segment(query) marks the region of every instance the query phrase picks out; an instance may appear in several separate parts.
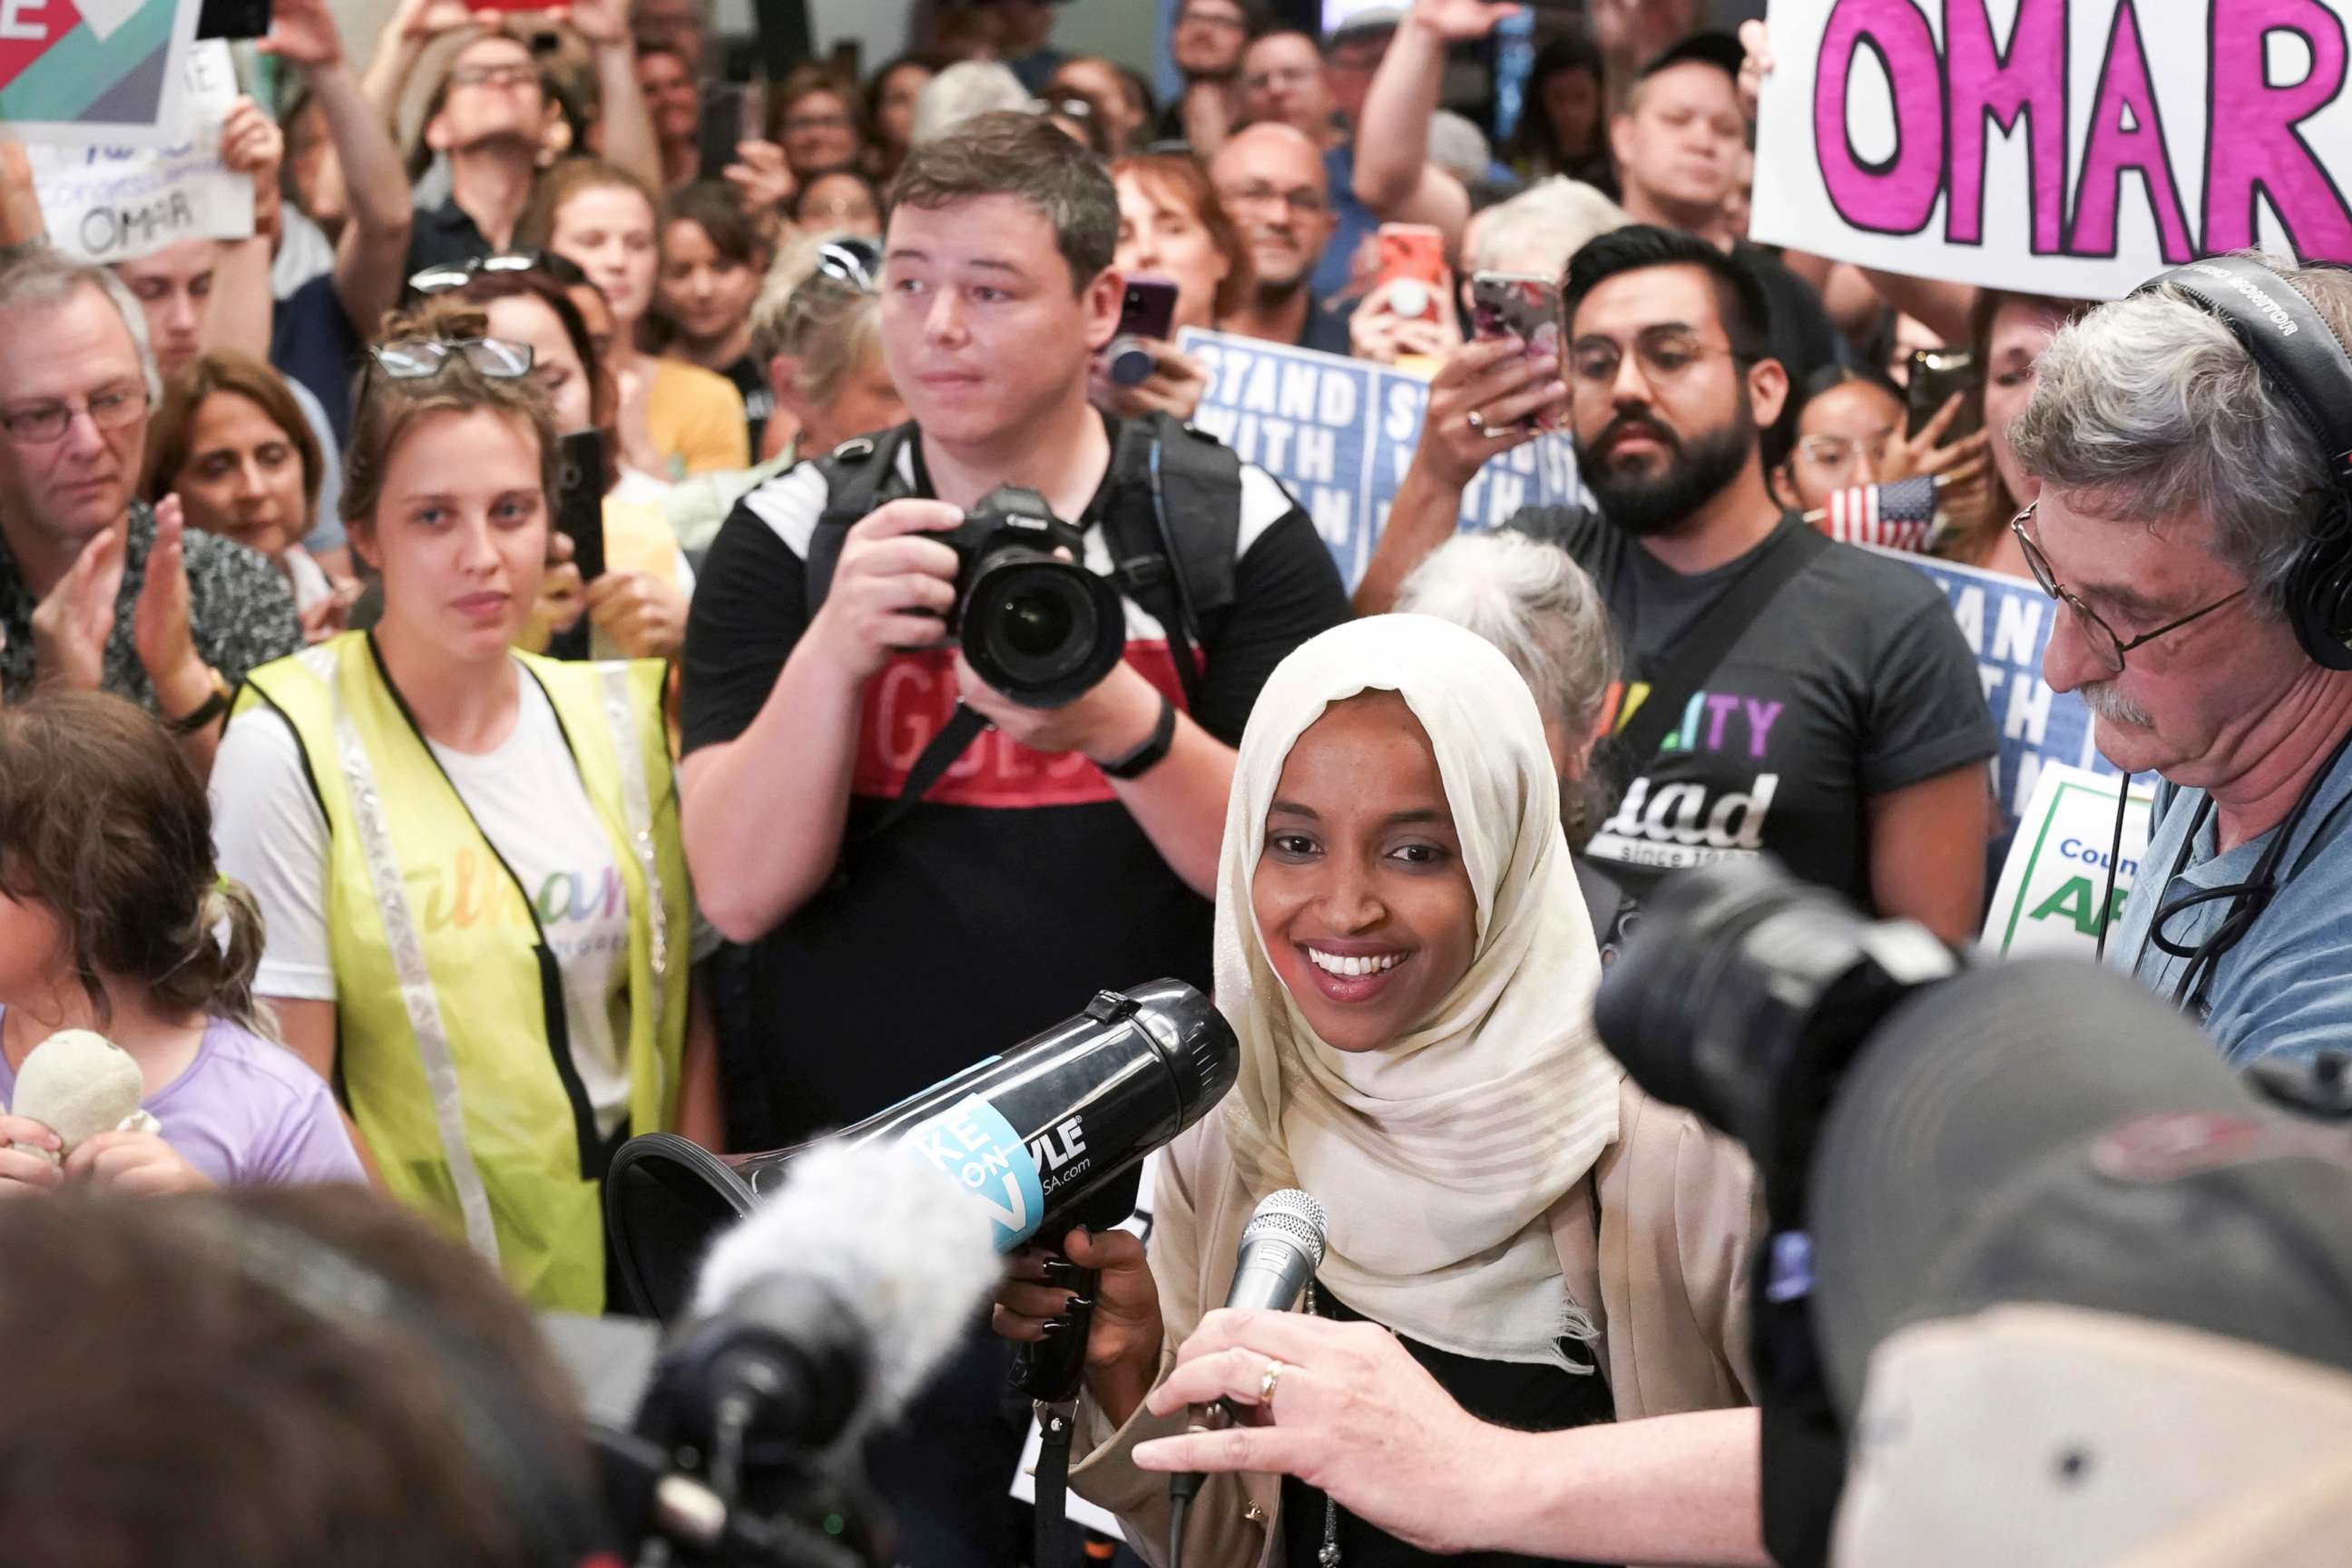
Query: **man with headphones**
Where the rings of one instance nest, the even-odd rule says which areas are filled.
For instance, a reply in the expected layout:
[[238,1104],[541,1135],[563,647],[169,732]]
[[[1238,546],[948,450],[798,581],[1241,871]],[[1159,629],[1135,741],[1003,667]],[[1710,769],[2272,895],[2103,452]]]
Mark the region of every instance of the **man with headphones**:
[[2043,658],[2051,687],[2079,692],[2096,718],[2099,750],[2126,772],[2158,773],[2153,834],[2104,954],[2189,1012],[2234,1063],[2346,1043],[2352,989],[2352,273],[2329,264],[2294,268],[2232,255],[2179,267],[2062,331],[2041,363],[2037,389],[2011,437],[2022,464],[2043,481],[2039,499],[2013,525],[2038,579],[2063,605]]

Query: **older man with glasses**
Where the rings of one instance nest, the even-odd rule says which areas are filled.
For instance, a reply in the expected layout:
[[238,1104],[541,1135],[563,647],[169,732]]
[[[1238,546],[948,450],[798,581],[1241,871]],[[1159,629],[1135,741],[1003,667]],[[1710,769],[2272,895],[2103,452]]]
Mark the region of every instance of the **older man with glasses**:
[[[2104,953],[2189,1012],[2233,1061],[2308,1057],[2346,1046],[2352,1012],[2352,932],[2342,913],[2352,879],[2352,648],[2344,584],[2352,581],[2340,440],[2319,428],[2352,404],[2352,365],[2330,344],[2316,357],[2334,395],[2315,405],[2264,371],[2225,323],[2171,283],[2098,309],[2055,338],[2011,444],[2042,489],[2012,526],[2036,580],[2062,605],[2043,659],[2052,688],[2078,692],[2095,715],[2100,752],[2126,772],[2158,774],[2152,834]],[[2352,338],[2352,277],[2329,268],[2245,268],[2238,276],[2275,304],[2296,307],[2306,340]]]
[[174,499],[153,510],[133,499],[142,466],[147,422],[156,384],[138,306],[111,276],[37,247],[0,267],[0,684],[13,701],[38,686],[106,689],[145,705],[169,721],[199,772],[207,770],[231,690],[251,667],[301,648],[303,637],[288,587],[263,557],[219,537],[184,528]]

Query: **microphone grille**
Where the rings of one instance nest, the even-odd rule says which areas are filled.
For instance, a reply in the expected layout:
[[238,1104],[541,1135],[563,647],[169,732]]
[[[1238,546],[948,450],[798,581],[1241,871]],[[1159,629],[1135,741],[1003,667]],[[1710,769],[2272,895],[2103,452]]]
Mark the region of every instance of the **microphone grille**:
[[1325,1256],[1328,1216],[1323,1205],[1311,1194],[1293,1187],[1273,1193],[1258,1203],[1241,1237],[1244,1247],[1258,1236],[1273,1233],[1287,1237],[1299,1243],[1318,1268]]

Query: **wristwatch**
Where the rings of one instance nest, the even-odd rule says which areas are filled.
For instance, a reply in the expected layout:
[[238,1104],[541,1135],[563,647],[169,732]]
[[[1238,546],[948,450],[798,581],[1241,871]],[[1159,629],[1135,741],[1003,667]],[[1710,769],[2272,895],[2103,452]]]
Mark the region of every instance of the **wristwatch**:
[[1097,764],[1103,773],[1113,780],[1130,781],[1142,775],[1164,760],[1171,751],[1177,721],[1177,710],[1163,693],[1159,719],[1149,737],[1140,744],[1124,755]]
[[226,679],[216,668],[206,668],[212,688],[208,697],[194,710],[182,717],[166,721],[167,727],[174,736],[185,737],[193,735],[203,730],[226,710],[231,702],[231,690]]

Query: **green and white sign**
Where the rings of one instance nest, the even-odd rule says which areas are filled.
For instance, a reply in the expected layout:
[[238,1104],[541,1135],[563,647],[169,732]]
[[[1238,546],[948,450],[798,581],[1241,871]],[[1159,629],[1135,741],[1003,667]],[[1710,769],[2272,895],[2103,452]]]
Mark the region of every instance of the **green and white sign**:
[[[2074,952],[2091,958],[2095,951],[2101,900],[2108,886],[2109,849],[2115,839],[2119,777],[2050,761],[2042,765],[1999,879],[1980,942],[1985,952],[1995,954]],[[2119,856],[2114,870],[2111,910],[2119,913],[2148,840],[2152,788],[2135,788],[2125,810]]]

